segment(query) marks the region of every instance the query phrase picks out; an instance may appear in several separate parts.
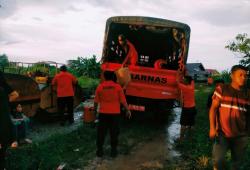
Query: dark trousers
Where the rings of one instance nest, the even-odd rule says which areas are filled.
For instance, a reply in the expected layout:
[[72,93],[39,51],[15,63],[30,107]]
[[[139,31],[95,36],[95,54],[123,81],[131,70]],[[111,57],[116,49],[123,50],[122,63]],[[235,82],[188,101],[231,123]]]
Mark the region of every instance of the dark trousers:
[[7,146],[6,144],[0,144],[2,145],[0,151],[0,170],[4,170],[5,166],[5,158],[6,154]]
[[245,136],[232,138],[227,138],[222,135],[219,135],[216,139],[216,141],[213,146],[212,157],[213,155],[213,163],[215,168],[217,168],[217,170],[224,170],[225,168],[225,156],[228,150],[232,151],[231,152],[232,162],[231,168],[232,170],[236,170],[240,169],[240,166],[243,161],[244,161],[244,157],[245,155],[248,142],[248,137]]
[[[73,111],[73,101],[74,103],[73,97],[58,97],[57,101],[58,107],[58,111],[61,116],[62,114],[62,122],[64,122],[68,120],[70,122],[74,122]],[[66,113],[68,114],[66,116],[65,114],[65,109],[67,109]]]
[[111,148],[111,152],[116,152],[117,147],[118,143],[119,128],[119,124],[120,114],[104,114],[100,113],[99,116],[99,120],[97,132],[97,156],[102,156],[103,152],[103,146],[107,132],[109,131],[110,135]]
[[15,134],[14,139],[19,142],[20,142],[20,140],[25,138],[26,136],[25,121],[20,121],[19,124],[14,124],[14,136]]

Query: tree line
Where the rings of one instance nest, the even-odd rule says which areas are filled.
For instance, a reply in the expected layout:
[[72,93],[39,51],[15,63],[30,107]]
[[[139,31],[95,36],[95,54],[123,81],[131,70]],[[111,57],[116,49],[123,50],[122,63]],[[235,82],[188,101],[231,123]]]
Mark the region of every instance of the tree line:
[[[97,57],[94,55],[91,57],[77,57],[77,59],[68,61],[68,67],[69,71],[75,75],[75,76],[79,77],[83,76],[93,78],[99,78],[100,76],[101,71],[100,68],[100,61],[97,61]],[[30,71],[34,72],[38,70],[42,72],[47,69],[43,69],[46,68],[50,70],[55,70],[54,66],[55,65],[51,66],[48,64],[42,64],[38,62],[38,63],[33,64],[31,67],[27,68],[21,68],[24,69],[20,72],[22,73],[26,71]],[[2,54],[1,56],[0,54],[0,66],[1,70],[4,70],[4,68],[12,67],[16,67],[14,66],[12,66],[10,61],[9,60],[7,55],[6,54]],[[54,74],[57,72],[53,71],[52,73]]]

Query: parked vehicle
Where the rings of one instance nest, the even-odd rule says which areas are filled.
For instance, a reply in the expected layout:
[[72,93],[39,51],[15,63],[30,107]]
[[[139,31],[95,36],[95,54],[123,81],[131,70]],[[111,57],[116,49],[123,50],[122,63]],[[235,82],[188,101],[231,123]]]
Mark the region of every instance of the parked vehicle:
[[[19,93],[19,98],[11,104],[14,105],[19,103],[23,106],[23,111],[27,116],[31,117],[35,116],[42,120],[47,121],[52,121],[56,120],[58,115],[57,112],[57,108],[56,91],[52,89],[51,82],[54,75],[59,71],[58,66],[63,64],[49,61],[44,62],[34,63],[23,63],[19,62],[14,64],[10,62],[10,67],[6,67],[2,69],[4,71],[5,77],[10,86],[14,89]],[[80,86],[76,86],[75,91],[74,106],[78,106],[81,101],[82,97],[82,90]]]
[[[101,67],[102,71],[108,70],[111,71],[118,71],[121,67],[128,68],[131,75],[131,80],[126,87],[124,87],[128,103],[131,110],[142,111],[152,110],[155,108],[162,110],[172,108],[175,100],[179,98],[179,92],[177,86],[176,78],[178,71],[183,73],[187,59],[190,34],[190,27],[183,23],[157,18],[133,16],[119,16],[117,17],[112,17],[107,20],[105,33]],[[136,64],[127,64],[122,62],[127,58],[126,53],[118,41],[119,35],[121,35],[134,46],[138,54]]]

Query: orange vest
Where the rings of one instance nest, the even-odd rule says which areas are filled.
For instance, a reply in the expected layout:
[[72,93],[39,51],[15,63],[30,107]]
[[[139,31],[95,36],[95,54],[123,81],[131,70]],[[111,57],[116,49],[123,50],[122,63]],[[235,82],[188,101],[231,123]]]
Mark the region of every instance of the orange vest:
[[63,71],[61,72],[54,77],[52,81],[52,85],[57,87],[57,97],[67,97],[74,96],[74,92],[73,85],[76,84],[77,80],[73,75],[67,72],[63,72]]
[[190,85],[182,84],[184,83],[179,83],[178,85],[181,91],[183,103],[183,107],[188,108],[195,107],[195,95],[194,90],[195,88],[194,83],[194,82],[193,79]]
[[95,94],[95,100],[94,98],[95,103],[99,103],[100,104],[99,113],[114,114],[119,114],[120,112],[120,103],[126,104],[126,99],[123,91],[120,85],[112,81],[103,81],[97,88]]

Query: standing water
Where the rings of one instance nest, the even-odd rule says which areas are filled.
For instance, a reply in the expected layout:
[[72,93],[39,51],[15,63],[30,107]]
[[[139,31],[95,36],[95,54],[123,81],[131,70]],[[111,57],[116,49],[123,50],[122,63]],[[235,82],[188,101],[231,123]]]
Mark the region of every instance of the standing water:
[[68,126],[61,126],[59,123],[59,121],[54,123],[50,123],[44,124],[41,123],[34,125],[31,132],[27,134],[27,137],[32,139],[35,142],[43,141],[56,134],[67,134],[75,130],[80,126],[82,125],[82,119],[83,111],[79,110],[74,112],[74,122],[72,125]]
[[167,146],[170,153],[169,155],[170,155],[174,158],[179,157],[181,154],[177,151],[174,148],[175,140],[179,137],[180,129],[180,123],[181,108],[179,107],[177,107],[173,109],[171,114],[173,121],[172,119],[168,125],[167,124],[166,131],[166,136]]

